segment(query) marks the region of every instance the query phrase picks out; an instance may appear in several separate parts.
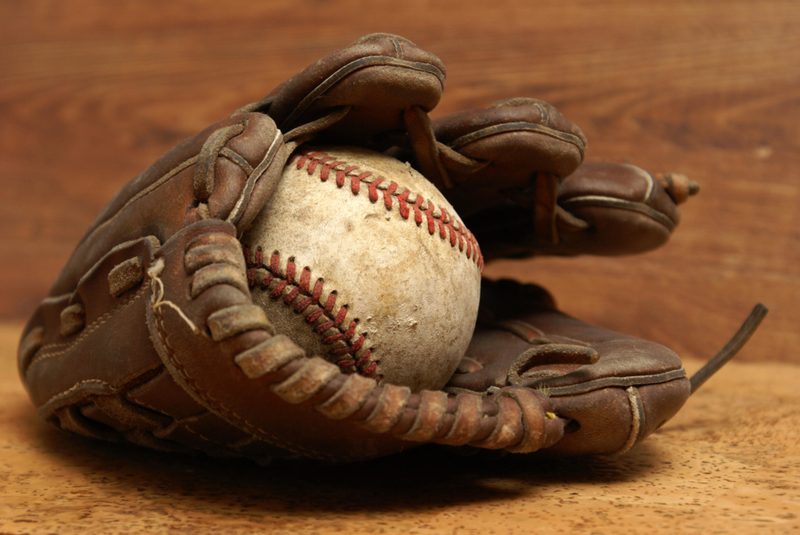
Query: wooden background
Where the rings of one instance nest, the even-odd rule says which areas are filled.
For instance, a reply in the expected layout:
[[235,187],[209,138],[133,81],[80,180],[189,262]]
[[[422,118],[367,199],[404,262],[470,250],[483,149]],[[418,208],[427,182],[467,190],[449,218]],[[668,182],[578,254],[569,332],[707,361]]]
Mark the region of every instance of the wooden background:
[[434,115],[487,104],[511,96],[533,96],[548,101],[583,128],[589,139],[588,160],[629,161],[651,171],[681,171],[702,184],[701,194],[682,208],[683,220],[670,244],[658,251],[635,258],[540,259],[492,265],[487,274],[539,282],[552,290],[563,309],[577,317],[664,343],[683,355],[707,358],[723,345],[756,302],[764,302],[772,312],[740,358],[800,362],[800,109],[800,5],[795,0],[654,2],[623,0],[461,2],[456,0],[389,2],[274,0],[269,2],[34,0],[0,3],[0,175],[3,201],[0,219],[0,319],[25,322],[99,209],[121,186],[177,142],[261,96],[317,58],[373,30],[401,34],[440,56],[448,69],[447,89]]
[[[0,2],[0,407],[0,533],[222,532],[481,533],[670,533],[690,528],[705,532],[798,533],[800,502],[800,395],[800,72],[800,3],[795,0],[692,0],[661,2],[641,0],[409,0],[402,2],[343,0],[197,1],[179,0],[30,0]],[[487,465],[445,455],[416,453],[365,466],[324,469],[286,465],[263,468],[246,463],[176,457],[129,447],[114,447],[61,434],[38,420],[15,374],[15,348],[20,330],[102,205],[124,184],[174,144],[264,94],[320,56],[373,31],[397,32],[440,56],[448,67],[447,88],[437,115],[513,96],[534,96],[550,102],[583,128],[590,141],[587,160],[629,161],[652,171],[680,171],[701,183],[701,194],[683,207],[683,222],[666,248],[634,258],[539,259],[490,265],[487,274],[539,282],[552,290],[563,309],[579,318],[666,344],[686,358],[691,372],[725,343],[756,302],[766,303],[771,312],[742,354],[702,390],[661,432],[623,458],[540,463],[516,457]]]

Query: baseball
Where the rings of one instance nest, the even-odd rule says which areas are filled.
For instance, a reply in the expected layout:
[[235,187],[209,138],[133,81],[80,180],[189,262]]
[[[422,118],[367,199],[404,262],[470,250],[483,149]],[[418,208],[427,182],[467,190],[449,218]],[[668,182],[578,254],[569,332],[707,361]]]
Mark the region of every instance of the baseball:
[[483,261],[478,244],[442,194],[430,182],[406,163],[376,152],[348,147],[303,147],[291,157],[273,196],[242,238],[248,270],[248,278],[254,302],[264,308],[277,333],[287,335],[311,356],[317,355],[339,365],[343,372],[360,374],[417,391],[443,387],[457,367],[471,339],[477,317]]

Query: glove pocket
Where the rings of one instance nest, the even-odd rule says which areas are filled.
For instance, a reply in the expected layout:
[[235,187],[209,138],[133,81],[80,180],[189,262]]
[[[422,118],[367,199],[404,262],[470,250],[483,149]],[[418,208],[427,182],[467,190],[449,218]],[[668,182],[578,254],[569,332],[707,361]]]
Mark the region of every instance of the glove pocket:
[[657,248],[666,243],[680,220],[680,214],[676,205],[662,185],[647,172],[633,165],[606,163],[585,163],[560,184],[558,196],[559,212],[557,222],[559,227],[560,247],[576,254],[591,254],[609,256],[640,253]]

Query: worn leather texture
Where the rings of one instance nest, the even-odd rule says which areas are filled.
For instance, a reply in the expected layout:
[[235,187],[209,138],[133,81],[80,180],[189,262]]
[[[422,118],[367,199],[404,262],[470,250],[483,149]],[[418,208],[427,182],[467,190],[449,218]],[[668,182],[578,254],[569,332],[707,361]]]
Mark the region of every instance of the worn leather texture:
[[553,403],[556,415],[566,420],[564,437],[546,452],[552,455],[607,454],[623,453],[652,433],[677,412],[690,396],[690,384],[678,355],[661,345],[590,325],[558,311],[551,295],[541,287],[521,284],[511,280],[487,281],[483,283],[481,309],[478,326],[461,368],[452,377],[446,389],[451,392],[476,391],[490,393],[509,386],[520,386],[545,392]]
[[[305,349],[279,330],[253,291],[261,266],[242,239],[273,197],[289,160],[323,143],[386,152],[415,166],[460,211],[486,259],[547,254],[632,254],[663,245],[679,222],[676,205],[698,190],[696,185],[681,175],[654,176],[628,165],[582,163],[587,141],[583,133],[552,106],[531,98],[517,98],[433,120],[428,116],[444,89],[445,70],[440,60],[402,37],[374,33],[317,61],[261,99],[176,146],[120,190],[97,217],[24,330],[18,353],[19,373],[41,417],[65,430],[104,440],[127,441],[162,450],[248,457],[264,462],[274,458],[308,458],[343,462],[391,454],[424,443],[525,453],[568,455],[624,452],[661,426],[688,398],[688,382],[677,355],[662,346],[592,326],[559,312],[545,290],[510,282],[483,282],[477,329],[445,388],[417,383],[393,384],[370,366],[339,366]],[[273,273],[287,284],[269,293],[303,313],[307,301],[320,298],[301,272],[277,262]],[[414,225],[432,224],[438,233],[445,221],[433,205],[420,205]],[[403,355],[410,368],[433,356],[420,347]],[[313,321],[336,323],[338,314],[321,305]],[[332,159],[321,163],[332,173],[348,173],[346,164]]]

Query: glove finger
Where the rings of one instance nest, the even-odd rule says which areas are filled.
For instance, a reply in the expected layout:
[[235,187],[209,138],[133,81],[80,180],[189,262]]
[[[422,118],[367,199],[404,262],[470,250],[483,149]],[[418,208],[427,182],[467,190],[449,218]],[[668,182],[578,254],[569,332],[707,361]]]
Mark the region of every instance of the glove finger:
[[585,163],[559,185],[558,205],[561,209],[559,243],[553,250],[576,254],[617,255],[640,253],[657,248],[667,241],[681,219],[676,203],[661,183],[644,170],[628,164],[598,163]]
[[[496,102],[484,109],[462,111],[437,118],[432,123],[437,140],[468,157],[492,162],[496,165],[507,165],[506,174],[496,173],[497,188],[519,186],[519,176],[527,177],[531,172],[540,171],[566,176],[574,170],[583,158],[587,143],[585,135],[577,126],[568,120],[553,106],[543,101],[531,98],[514,98]],[[459,182],[483,181],[484,176],[459,175]],[[518,151],[508,155],[502,147]],[[534,134],[536,138],[526,139],[525,133]],[[527,172],[519,167],[528,167]],[[500,135],[502,139],[492,139]]]
[[[404,130],[402,111],[415,105],[429,112],[439,101],[445,80],[445,68],[440,59],[400,36],[379,33],[364,36],[347,47],[325,56],[276,88],[265,99],[247,106],[236,112],[255,111],[269,114],[286,136],[287,140],[293,140],[300,131],[306,137],[314,133],[318,143],[360,146],[379,151],[386,150],[392,144],[385,139],[388,132]],[[343,108],[350,110],[333,125],[321,124],[317,132],[302,127]],[[293,134],[292,129],[301,129]]]
[[531,207],[536,204],[536,178],[545,175],[562,178],[573,172],[583,159],[587,141],[580,129],[549,104],[535,99],[517,98],[497,102],[485,109],[461,112],[436,119],[433,124],[436,139],[457,154],[484,163],[478,170],[466,170],[443,150],[442,155],[444,165],[449,168],[452,181],[460,185],[447,193],[459,213],[465,217],[501,200],[509,198]]
[[584,163],[573,173],[560,182],[554,216],[557,233],[557,240],[545,240],[536,230],[536,222],[530,209],[506,200],[485,209],[465,221],[481,244],[486,259],[501,257],[522,257],[534,254],[565,255],[588,254],[610,256],[641,253],[657,248],[667,242],[681,219],[676,200],[684,200],[698,191],[699,187],[683,175],[671,174],[653,176],[641,169],[632,165],[607,163]]
[[560,456],[607,454],[623,454],[658,429],[681,409],[689,395],[688,379],[684,379],[620,388],[603,388],[580,394],[551,398],[556,415],[567,421],[563,438],[544,453]]

